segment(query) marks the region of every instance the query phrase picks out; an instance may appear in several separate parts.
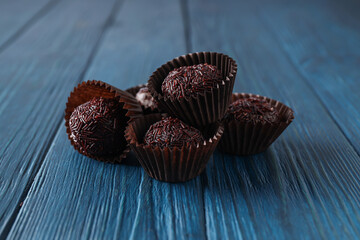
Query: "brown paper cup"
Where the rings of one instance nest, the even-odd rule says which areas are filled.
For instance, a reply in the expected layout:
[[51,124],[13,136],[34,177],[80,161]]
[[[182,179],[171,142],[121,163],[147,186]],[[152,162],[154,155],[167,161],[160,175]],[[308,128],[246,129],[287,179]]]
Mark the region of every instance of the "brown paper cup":
[[207,128],[205,132],[203,132],[204,136],[207,140],[197,146],[193,145],[184,146],[180,148],[176,147],[170,148],[168,147],[162,148],[154,146],[146,145],[142,142],[147,131],[152,124],[162,119],[162,114],[151,114],[135,120],[128,126],[125,132],[126,138],[130,144],[131,148],[136,155],[140,163],[149,176],[160,181],[171,182],[184,182],[196,177],[204,170],[209,159],[216,147],[223,133],[223,126],[218,122]]
[[232,96],[232,102],[233,102],[239,99],[251,97],[259,97],[269,103],[277,109],[282,120],[279,124],[259,123],[255,124],[248,122],[233,120],[228,121],[224,120],[223,122],[225,130],[222,138],[218,146],[219,150],[226,153],[241,155],[248,155],[260,153],[266,150],[281,134],[294,119],[294,112],[292,109],[280,102],[269,98],[257,95],[244,93],[234,93]]
[[[209,52],[199,52],[181,56],[170,61],[163,65],[155,71],[149,79],[148,83],[148,87],[152,95],[159,104],[159,108],[191,125],[198,127],[200,129],[223,118],[224,115],[229,105],[237,70],[237,65],[235,61],[228,56],[221,53]],[[207,63],[216,66],[221,72],[223,76],[223,83],[217,87],[212,89],[188,98],[183,98],[180,100],[176,98],[168,98],[163,96],[161,88],[163,82],[169,72],[182,66],[189,66],[198,64]]]
[[118,147],[123,149],[118,156],[100,157],[91,155],[86,153],[81,149],[76,146],[73,141],[70,137],[71,131],[70,132],[69,121],[70,117],[74,109],[78,106],[90,100],[95,97],[114,98],[120,102],[124,111],[124,116],[123,123],[127,126],[129,122],[133,120],[142,115],[142,111],[140,105],[132,95],[126,92],[116,88],[108,84],[101,81],[91,80],[93,81],[89,81],[80,83],[70,94],[68,101],[66,105],[65,114],[65,122],[66,130],[69,139],[74,148],[80,153],[94,159],[105,162],[118,163],[122,162],[122,161],[130,150],[129,146],[124,136],[122,144]]
[[[136,95],[141,88],[146,87],[147,87],[147,84],[142,84],[130,88],[125,91],[128,92],[133,96],[136,97]],[[146,107],[140,104],[142,108],[144,114],[161,113],[162,111],[155,107]]]

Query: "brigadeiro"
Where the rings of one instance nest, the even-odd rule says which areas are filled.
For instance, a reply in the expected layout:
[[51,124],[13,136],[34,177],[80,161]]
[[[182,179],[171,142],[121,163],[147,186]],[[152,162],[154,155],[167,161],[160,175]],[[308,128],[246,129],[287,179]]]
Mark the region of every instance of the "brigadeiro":
[[227,121],[235,119],[238,121],[242,121],[249,122],[253,124],[262,123],[276,124],[280,122],[280,118],[278,110],[263,99],[258,97],[249,97],[245,98],[239,99],[230,104],[229,108],[225,116],[225,120]]
[[142,84],[128,89],[126,91],[133,95],[140,104],[143,110],[143,113],[145,114],[158,113],[163,111],[159,110],[157,102],[154,99],[151,95],[151,94],[146,84]]
[[202,134],[199,130],[184,123],[180,120],[176,118],[168,117],[151,125],[144,138],[144,142],[148,145],[153,145],[161,147],[176,147],[174,146],[181,147],[187,144],[194,145],[198,145],[204,141]]
[[155,71],[149,79],[148,86],[150,93],[158,104],[159,108],[173,116],[182,120],[186,123],[201,129],[206,126],[222,119],[229,105],[232,91],[237,70],[236,62],[228,56],[220,53],[210,52],[199,52],[181,56],[170,61],[163,65]]
[[115,163],[120,163],[126,156],[130,149],[128,144],[124,136],[125,129],[132,120],[142,115],[142,109],[136,99],[130,94],[103,82],[94,80],[81,83],[75,88],[68,99],[65,112],[65,123],[69,139],[74,148],[80,153],[97,160]]
[[232,95],[232,101],[224,117],[223,122],[225,130],[222,138],[218,146],[221,151],[232,154],[243,155],[247,155],[259,153],[265,151],[280,135],[293,120],[294,118],[294,113],[292,109],[280,102],[269,98],[252,94],[236,93]]
[[206,90],[210,90],[218,86],[223,82],[223,78],[221,73],[216,66],[210,65],[205,63],[189,66],[183,66],[175,69],[170,72],[167,76],[162,84],[162,92],[165,97],[174,97],[178,99],[194,96],[198,93],[202,93]]
[[109,99],[98,97],[76,107],[72,113],[69,120],[69,125],[71,133],[70,136],[76,147],[86,154],[89,154],[100,157],[113,156],[122,152],[126,147],[126,145],[121,143],[125,142],[124,133],[126,123],[123,122],[126,110],[122,109],[121,104],[114,99]]
[[125,134],[126,138],[140,163],[149,176],[161,181],[172,182],[183,182],[191,179],[197,176],[204,170],[209,159],[216,147],[222,135],[223,131],[222,125],[218,122],[211,125],[201,131],[185,123],[179,119],[172,117],[165,116],[161,114],[149,114],[135,120],[126,128]]

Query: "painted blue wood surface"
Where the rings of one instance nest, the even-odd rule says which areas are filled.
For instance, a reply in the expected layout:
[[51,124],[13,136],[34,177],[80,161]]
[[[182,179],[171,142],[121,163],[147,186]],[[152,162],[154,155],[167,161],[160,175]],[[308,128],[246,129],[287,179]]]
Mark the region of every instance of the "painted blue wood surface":
[[[200,178],[185,184],[170,184],[158,182],[151,179],[139,168],[99,163],[75,153],[68,142],[63,125],[58,133],[53,146],[46,158],[39,174],[35,181],[42,185],[53,186],[49,188],[32,188],[30,197],[25,201],[9,237],[18,238],[25,236],[31,236],[35,238],[59,238],[63,236],[72,238],[87,237],[92,239],[107,238],[125,239],[130,238],[164,239],[169,238],[178,239],[191,238],[205,238],[205,228],[202,197],[201,182]],[[155,1],[151,2],[137,1],[127,1],[121,8],[111,28],[106,33],[102,44],[84,78],[106,78],[109,83],[124,88],[145,82],[154,69],[168,60],[185,52],[185,42],[183,37],[179,38],[178,33],[182,36],[183,32],[180,4],[173,4],[166,1]],[[27,221],[36,218],[39,225],[45,224],[49,227],[44,231],[35,231]],[[154,33],[152,29],[145,29],[149,22],[163,31]],[[144,9],[150,10],[140,15],[135,15],[140,2]],[[38,198],[46,199],[47,204],[41,206],[36,204]],[[65,215],[67,219],[67,224],[58,224]],[[162,40],[165,36],[170,36],[168,44]],[[80,184],[72,178],[83,179]],[[27,210],[29,206],[32,210],[33,215]],[[54,190],[57,194],[47,192]],[[60,210],[64,214],[57,215]],[[102,226],[100,232],[98,227],[93,226]],[[66,165],[64,159],[68,160]]]
[[[287,7],[286,11],[278,11],[278,6],[282,4],[281,1],[276,4],[263,3],[268,11],[261,11],[259,15],[267,22],[269,27],[281,44],[282,49],[285,51],[296,68],[316,94],[323,105],[325,105],[331,115],[354,147],[358,154],[360,154],[360,95],[355,93],[360,93],[360,71],[354,69],[359,69],[360,61],[360,16],[359,11],[353,11],[360,8],[360,3],[356,3],[349,5],[340,4],[336,1],[331,2],[325,6],[318,2],[316,7],[308,8],[309,5],[301,6],[291,6]],[[325,12],[316,10],[324,7]]]
[[[289,56],[281,50],[281,46],[266,25],[270,20],[265,21],[260,18],[258,11],[262,7],[248,3],[236,4],[232,2],[220,6],[215,3],[200,4],[190,9],[192,22],[192,44],[195,49],[220,49],[225,52],[235,54],[240,67],[235,90],[257,93],[281,100],[293,108],[296,113],[296,120],[278,141],[263,156],[259,155],[254,158],[238,158],[235,167],[228,167],[227,175],[231,169],[240,169],[231,174],[242,176],[239,184],[234,183],[234,178],[226,179],[221,171],[207,178],[212,185],[234,186],[228,198],[211,188],[205,194],[205,207],[216,199],[220,202],[230,202],[235,211],[239,212],[244,209],[244,204],[239,199],[244,199],[250,215],[247,222],[250,226],[234,225],[234,219],[227,217],[222,218],[223,225],[232,227],[222,228],[209,232],[208,236],[216,238],[221,236],[226,232],[233,235],[243,231],[247,237],[250,229],[256,229],[250,237],[267,238],[290,238],[295,235],[300,238],[311,237],[335,238],[340,237],[353,238],[359,235],[359,224],[358,185],[359,157],[352,145],[348,142],[337,125],[331,118],[328,111],[309,87],[297,70],[288,60]],[[219,225],[218,214],[212,210],[217,205],[210,205],[207,218],[214,226]],[[203,41],[215,34],[223,36],[219,42]],[[213,29],[213,23],[218,23],[217,29]],[[208,167],[207,172],[215,172],[212,168]],[[223,34],[224,29],[230,29],[227,33]],[[216,15],[211,13],[217,11]],[[224,161],[230,157],[226,156]]]
[[[1,81],[0,122],[8,127],[0,129],[1,176],[0,222],[2,237],[42,239],[192,239],[354,239],[360,237],[359,157],[358,150],[359,109],[356,105],[359,87],[357,76],[359,20],[353,7],[358,5],[352,2],[337,3],[332,1],[291,3],[274,0],[270,2],[204,1],[174,2],[159,0],[149,2],[144,0],[124,1],[118,10],[113,2],[94,1],[61,1],[0,55],[0,77],[9,81]],[[145,82],[152,71],[168,60],[187,51],[219,51],[229,54],[237,60],[239,68],[235,91],[259,93],[282,101],[293,108],[296,113],[295,121],[265,153],[248,157],[238,157],[215,152],[203,175],[185,184],[170,184],[158,182],[150,178],[138,167],[100,163],[79,155],[68,142],[63,124],[62,113],[69,90],[79,81],[89,79],[101,79],[123,89]],[[19,213],[16,206],[25,198]],[[39,40],[34,34],[44,36]],[[338,110],[342,102],[346,106]]]
[[15,41],[20,36],[35,23],[45,15],[50,9],[56,5],[57,0],[41,0],[33,1],[19,0],[15,1],[11,0],[4,0],[0,2],[0,52],[2,51]]
[[0,54],[0,140],[0,196],[0,231],[3,237],[9,231],[19,209],[19,205],[23,200],[38,170],[41,165],[55,134],[63,120],[64,102],[75,83],[77,83],[88,63],[93,51],[100,39],[105,25],[114,6],[115,1],[108,1],[104,4],[97,1],[74,1],[68,0],[57,4],[42,18],[34,24],[12,44]]

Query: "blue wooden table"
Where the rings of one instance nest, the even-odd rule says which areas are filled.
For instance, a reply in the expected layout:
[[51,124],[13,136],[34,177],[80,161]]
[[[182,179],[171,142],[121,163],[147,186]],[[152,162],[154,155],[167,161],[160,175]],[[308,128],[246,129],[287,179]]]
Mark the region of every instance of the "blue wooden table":
[[[106,0],[0,0],[0,239],[19,239],[319,239],[355,239],[360,237],[360,1],[308,0],[292,2],[283,0],[233,1]],[[277,141],[264,153],[247,157],[239,157],[215,152],[203,174],[194,180],[181,184],[169,184],[152,180],[140,167],[100,163],[79,154],[71,147],[66,135],[63,118],[66,100],[73,87],[83,80],[93,79],[102,80],[123,89],[145,82],[153,71],[168,60],[183,54],[196,51],[218,51],[232,56],[238,62],[238,72],[234,91],[256,93],[280,100],[295,110],[295,120]]]

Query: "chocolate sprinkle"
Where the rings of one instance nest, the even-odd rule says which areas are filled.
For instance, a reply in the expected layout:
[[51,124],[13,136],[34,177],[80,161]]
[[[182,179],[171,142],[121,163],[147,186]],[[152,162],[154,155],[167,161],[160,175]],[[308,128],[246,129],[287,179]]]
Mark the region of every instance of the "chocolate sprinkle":
[[151,125],[144,138],[144,142],[148,145],[152,145],[162,147],[181,147],[188,144],[192,145],[196,145],[203,142],[204,138],[199,130],[186,124],[180,120],[176,118],[168,117],[161,120]]
[[71,132],[70,136],[75,144],[82,152],[95,156],[114,156],[122,152],[126,146],[126,141],[124,137],[124,133],[126,124],[125,112],[119,102],[114,99],[105,99],[101,97],[99,98],[95,98],[75,108],[69,120],[69,125]]
[[162,91],[164,96],[167,97],[173,96],[179,99],[186,97],[189,97],[197,93],[201,93],[213,88],[222,83],[223,79],[220,70],[215,66],[206,63],[190,66],[185,66],[175,69],[169,73],[165,79],[162,84]]
[[250,98],[239,99],[231,104],[225,116],[225,120],[231,120],[235,119],[241,121],[250,122],[254,124],[259,123],[269,123],[271,124],[280,122],[279,111],[278,113],[277,109],[264,100],[260,98],[254,97],[248,97]]

